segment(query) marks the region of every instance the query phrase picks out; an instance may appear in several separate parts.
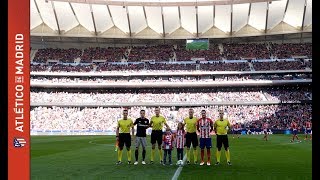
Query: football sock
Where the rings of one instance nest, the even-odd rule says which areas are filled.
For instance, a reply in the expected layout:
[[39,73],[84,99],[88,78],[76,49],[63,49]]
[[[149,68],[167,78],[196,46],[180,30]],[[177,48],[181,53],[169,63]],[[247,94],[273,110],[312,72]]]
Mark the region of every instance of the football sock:
[[122,159],[122,151],[124,150],[118,150],[118,161],[121,161]]
[[151,159],[149,160],[154,161],[155,149],[152,149],[151,152]]
[[159,149],[159,153],[160,161],[164,160],[163,159],[163,153],[161,149]]
[[221,151],[219,151],[217,150],[216,154],[217,162],[219,162],[220,163]]
[[127,149],[127,153],[128,161],[131,161],[131,149],[128,151]]
[[190,149],[185,150],[187,151],[187,161],[190,161]]
[[194,149],[193,152],[194,158],[194,162],[198,161],[197,160],[197,149]]
[[230,153],[229,148],[226,152],[225,150],[225,154],[226,156],[227,162],[230,162]]
[[135,153],[135,160],[138,161],[138,150],[136,148]]
[[146,152],[146,150],[143,150],[142,153],[143,162],[145,160]]

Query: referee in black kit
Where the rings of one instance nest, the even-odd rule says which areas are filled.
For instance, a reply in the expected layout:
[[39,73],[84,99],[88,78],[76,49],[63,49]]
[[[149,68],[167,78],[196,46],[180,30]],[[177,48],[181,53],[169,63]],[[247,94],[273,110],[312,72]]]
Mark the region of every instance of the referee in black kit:
[[146,149],[147,142],[146,139],[146,130],[149,126],[149,121],[146,117],[145,119],[145,110],[141,110],[140,112],[140,116],[142,117],[136,119],[134,123],[134,125],[137,125],[137,131],[135,141],[136,139],[135,161],[136,160],[134,164],[135,165],[139,164],[138,163],[138,156],[139,152],[138,152],[140,144],[141,144],[143,149],[142,154],[142,164],[147,164],[145,163]]

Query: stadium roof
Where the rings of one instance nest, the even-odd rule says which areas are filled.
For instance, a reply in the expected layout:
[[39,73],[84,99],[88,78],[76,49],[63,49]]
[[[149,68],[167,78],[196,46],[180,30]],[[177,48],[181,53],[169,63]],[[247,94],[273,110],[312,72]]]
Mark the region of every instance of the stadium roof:
[[158,39],[164,38],[169,39],[204,38],[213,38],[236,37],[281,34],[305,32],[312,32],[312,0],[201,0],[103,0],[30,0],[31,8],[31,22],[30,27],[32,36],[50,36],[75,37],[121,38]]

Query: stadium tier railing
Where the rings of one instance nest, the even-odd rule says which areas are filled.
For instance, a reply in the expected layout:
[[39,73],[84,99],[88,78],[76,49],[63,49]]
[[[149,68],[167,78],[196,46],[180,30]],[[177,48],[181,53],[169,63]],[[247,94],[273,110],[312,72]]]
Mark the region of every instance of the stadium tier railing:
[[257,80],[237,81],[224,81],[226,82],[221,81],[215,82],[217,81],[209,82],[151,82],[145,82],[141,83],[131,82],[125,82],[103,83],[87,83],[83,82],[75,83],[66,83],[54,82],[50,83],[42,82],[30,82],[30,87],[53,88],[162,88],[167,87],[178,88],[201,87],[227,87],[260,86],[282,85],[291,84],[308,84],[312,83],[312,79],[306,79],[302,80],[263,80],[255,81]]
[[311,68],[306,70],[294,70],[262,71],[187,71],[171,72],[167,70],[156,72],[158,71],[142,71],[138,72],[132,71],[125,71],[121,72],[117,71],[103,72],[31,72],[30,75],[33,76],[45,76],[66,77],[88,77],[86,76],[95,77],[100,77],[104,76],[107,77],[122,76],[126,77],[131,76],[164,76],[162,75],[170,76],[174,76],[195,75],[235,75],[256,74],[272,74],[276,73],[280,74],[291,73],[310,73],[312,72]]
[[294,102],[287,102],[276,100],[269,100],[267,101],[224,101],[220,102],[214,101],[209,101],[205,103],[203,102],[163,102],[159,103],[155,102],[117,102],[95,103],[90,103],[80,102],[82,103],[74,102],[67,103],[47,102],[49,103],[43,102],[32,102],[31,100],[30,106],[33,107],[50,107],[54,106],[61,107],[89,107],[87,108],[94,107],[132,107],[136,106],[155,107],[157,106],[168,107],[176,106],[181,107],[187,107],[194,106],[192,107],[205,106],[211,106],[216,105],[220,106],[235,105],[266,105],[287,104],[297,104],[301,103],[305,104],[310,103],[313,101],[311,100],[302,100],[304,101],[297,100]]

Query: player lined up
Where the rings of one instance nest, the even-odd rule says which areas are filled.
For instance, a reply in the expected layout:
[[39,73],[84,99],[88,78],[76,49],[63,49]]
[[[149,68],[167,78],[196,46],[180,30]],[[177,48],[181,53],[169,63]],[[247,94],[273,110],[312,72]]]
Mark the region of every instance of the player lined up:
[[[145,110],[140,110],[140,117],[136,119],[133,124],[132,119],[128,118],[128,110],[123,110],[123,118],[118,121],[118,125],[116,130],[116,134],[118,149],[118,159],[117,164],[122,164],[122,155],[124,146],[126,146],[128,164],[131,164],[131,141],[134,136],[134,126],[137,125],[137,130],[135,140],[135,165],[139,164],[138,158],[139,156],[139,147],[142,146],[142,164],[146,164],[145,160],[147,143],[146,138],[146,132],[147,128],[152,127],[151,140],[152,147],[151,151],[150,164],[154,164],[156,142],[158,145],[160,164],[166,165],[168,156],[168,163],[172,166],[172,150],[177,147],[177,165],[183,165],[183,161],[184,147],[187,146],[187,164],[190,164],[191,159],[190,154],[191,144],[193,148],[193,160],[194,164],[197,164],[197,158],[198,134],[199,136],[201,155],[200,153],[201,160],[200,165],[204,165],[205,163],[204,157],[205,153],[204,149],[206,148],[206,156],[207,154],[206,164],[211,166],[211,155],[212,141],[211,136],[214,131],[217,136],[216,141],[216,165],[220,165],[220,159],[222,146],[224,146],[227,164],[231,166],[229,145],[227,133],[232,127],[228,119],[224,118],[224,110],[219,110],[219,118],[213,122],[210,118],[207,117],[207,112],[204,110],[201,111],[201,118],[197,119],[194,115],[193,109],[189,109],[189,116],[184,119],[183,122],[179,122],[176,133],[173,133],[167,123],[165,118],[160,115],[160,109],[158,106],[155,110],[155,115],[151,117],[150,122],[145,116]],[[240,131],[240,126],[236,125],[234,129],[236,131]],[[163,134],[162,130],[165,125],[167,131]],[[186,132],[184,129],[186,126]],[[264,127],[267,128],[266,124]]]

